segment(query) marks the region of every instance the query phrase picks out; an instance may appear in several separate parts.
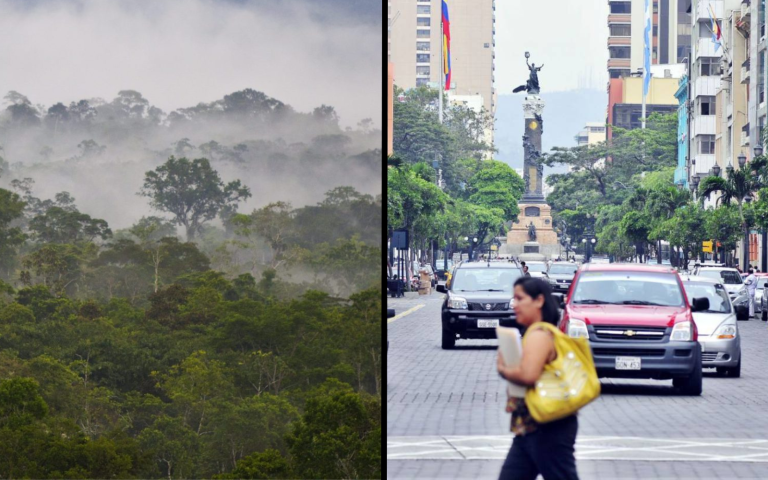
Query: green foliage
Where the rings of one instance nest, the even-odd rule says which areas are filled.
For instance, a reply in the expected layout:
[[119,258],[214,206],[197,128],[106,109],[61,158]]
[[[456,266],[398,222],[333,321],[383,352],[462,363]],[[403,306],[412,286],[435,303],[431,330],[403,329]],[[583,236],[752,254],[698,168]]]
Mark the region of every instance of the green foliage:
[[224,207],[236,205],[240,200],[245,200],[251,196],[249,188],[241,185],[239,179],[225,184],[206,158],[195,159],[191,161],[184,157],[177,159],[171,156],[166,163],[145,174],[144,185],[139,194],[149,198],[153,208],[170,213],[174,216],[172,223],[185,226],[188,240],[192,240],[200,230],[204,222],[214,219]]

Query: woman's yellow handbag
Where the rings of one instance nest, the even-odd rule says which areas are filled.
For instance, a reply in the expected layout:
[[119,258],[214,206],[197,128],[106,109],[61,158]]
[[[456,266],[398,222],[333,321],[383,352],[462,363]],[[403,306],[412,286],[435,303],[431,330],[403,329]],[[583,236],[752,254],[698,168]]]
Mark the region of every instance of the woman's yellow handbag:
[[596,371],[588,339],[584,338],[571,338],[549,323],[539,321],[528,329],[526,336],[531,330],[542,329],[550,331],[554,336],[554,344],[558,357],[546,366],[535,386],[528,388],[525,401],[532,418],[539,423],[547,423],[570,416],[598,397],[600,393],[600,384]]

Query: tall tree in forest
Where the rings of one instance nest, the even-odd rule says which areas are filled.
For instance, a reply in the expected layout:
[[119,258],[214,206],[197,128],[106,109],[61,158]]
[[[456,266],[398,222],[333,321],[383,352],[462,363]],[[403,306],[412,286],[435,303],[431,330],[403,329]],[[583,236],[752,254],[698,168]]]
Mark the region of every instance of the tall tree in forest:
[[173,214],[172,222],[177,225],[183,225],[186,229],[187,240],[192,241],[205,222],[214,219],[225,206],[236,206],[239,201],[251,197],[250,189],[237,180],[224,184],[216,170],[212,169],[208,160],[204,158],[189,160],[183,157],[178,159],[172,155],[167,162],[152,171],[146,172],[144,185],[139,194],[151,199],[150,204],[153,208]]

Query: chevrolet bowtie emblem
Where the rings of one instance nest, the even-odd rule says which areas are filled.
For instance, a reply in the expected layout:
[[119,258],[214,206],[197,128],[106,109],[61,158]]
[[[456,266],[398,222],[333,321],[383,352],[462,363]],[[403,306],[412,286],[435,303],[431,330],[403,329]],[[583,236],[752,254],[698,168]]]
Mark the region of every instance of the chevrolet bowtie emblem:
[[486,310],[491,310],[492,306],[491,304],[486,304],[485,306]]
[[636,332],[632,330],[628,330],[623,332],[623,334],[626,336],[632,337],[632,336],[636,335]]

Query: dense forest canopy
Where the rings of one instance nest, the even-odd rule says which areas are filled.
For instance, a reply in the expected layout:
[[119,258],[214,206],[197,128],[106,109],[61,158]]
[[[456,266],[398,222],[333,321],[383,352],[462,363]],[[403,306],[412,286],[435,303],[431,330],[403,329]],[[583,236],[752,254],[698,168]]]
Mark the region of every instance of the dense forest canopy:
[[381,478],[381,423],[381,176],[380,133],[364,120],[357,129],[341,130],[334,107],[323,105],[305,114],[256,90],[247,89],[211,102],[165,114],[134,91],[121,91],[113,101],[90,99],[42,107],[16,92],[7,94],[0,121],[0,475],[12,478]]

